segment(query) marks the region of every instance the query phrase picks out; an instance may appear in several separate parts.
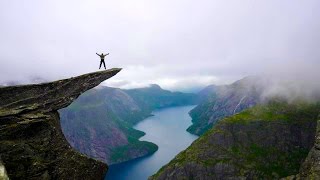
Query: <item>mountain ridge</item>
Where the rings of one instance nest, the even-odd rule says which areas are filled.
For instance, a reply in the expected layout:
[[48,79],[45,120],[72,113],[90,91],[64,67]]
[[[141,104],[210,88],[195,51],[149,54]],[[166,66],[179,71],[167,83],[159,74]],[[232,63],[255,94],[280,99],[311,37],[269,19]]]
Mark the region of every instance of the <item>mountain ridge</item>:
[[252,76],[248,76],[233,83],[228,85],[215,86],[215,85],[208,86],[204,89],[198,93],[198,95],[200,100],[198,105],[193,109],[189,113],[192,118],[192,125],[186,130],[192,134],[201,135],[204,133],[217,123],[217,122],[225,117],[230,116],[243,110],[251,107],[264,101],[263,94],[265,88],[265,84],[260,77]]

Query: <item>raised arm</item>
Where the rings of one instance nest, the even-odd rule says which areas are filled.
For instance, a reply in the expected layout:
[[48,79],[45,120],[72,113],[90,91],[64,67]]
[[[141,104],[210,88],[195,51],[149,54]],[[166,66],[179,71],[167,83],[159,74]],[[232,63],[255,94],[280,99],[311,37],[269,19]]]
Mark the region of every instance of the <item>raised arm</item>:
[[100,56],[97,52],[96,54],[99,56]]
[[109,55],[109,53],[108,53],[105,55]]

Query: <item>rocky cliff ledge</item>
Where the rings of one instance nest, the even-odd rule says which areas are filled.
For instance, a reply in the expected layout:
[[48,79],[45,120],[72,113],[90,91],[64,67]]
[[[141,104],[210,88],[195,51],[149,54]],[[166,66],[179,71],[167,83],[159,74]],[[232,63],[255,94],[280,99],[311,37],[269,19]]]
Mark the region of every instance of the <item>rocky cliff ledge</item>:
[[91,73],[71,78],[48,83],[29,85],[5,87],[0,88],[0,155],[8,175],[10,179],[103,179],[107,169],[107,165],[99,161],[87,157],[75,151],[70,147],[61,130],[58,110],[67,106],[82,93],[98,85],[103,81],[117,74],[121,69],[114,68],[109,70]]

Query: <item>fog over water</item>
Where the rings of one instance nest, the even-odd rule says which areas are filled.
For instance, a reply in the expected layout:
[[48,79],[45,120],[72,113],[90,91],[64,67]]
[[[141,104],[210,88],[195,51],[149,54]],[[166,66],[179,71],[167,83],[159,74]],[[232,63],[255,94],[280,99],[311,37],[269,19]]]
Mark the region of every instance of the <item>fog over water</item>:
[[122,67],[123,69],[118,75],[107,81],[105,85],[124,88],[142,87],[152,83],[160,84],[163,88],[173,90],[192,91],[197,90],[209,84],[224,84],[229,83],[248,75],[262,75],[267,76],[271,74],[278,79],[302,82],[304,87],[320,87],[316,81],[320,76],[318,72],[320,65],[320,0],[263,0],[259,1],[247,0],[202,0],[198,1],[184,0],[157,0],[153,1],[143,0],[89,0],[57,0],[53,1],[43,0],[0,0],[0,82],[15,81],[27,82],[36,77],[52,80],[74,76],[98,70],[99,58],[95,53],[110,53],[106,61],[108,67]]

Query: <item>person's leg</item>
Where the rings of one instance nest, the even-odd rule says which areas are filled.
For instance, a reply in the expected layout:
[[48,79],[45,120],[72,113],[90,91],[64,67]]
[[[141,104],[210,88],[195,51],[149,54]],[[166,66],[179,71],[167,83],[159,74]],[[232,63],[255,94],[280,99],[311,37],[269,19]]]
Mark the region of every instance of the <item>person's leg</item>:
[[100,61],[100,63],[99,70],[101,68],[102,64],[103,61]]
[[106,69],[105,61],[103,61],[104,68]]

